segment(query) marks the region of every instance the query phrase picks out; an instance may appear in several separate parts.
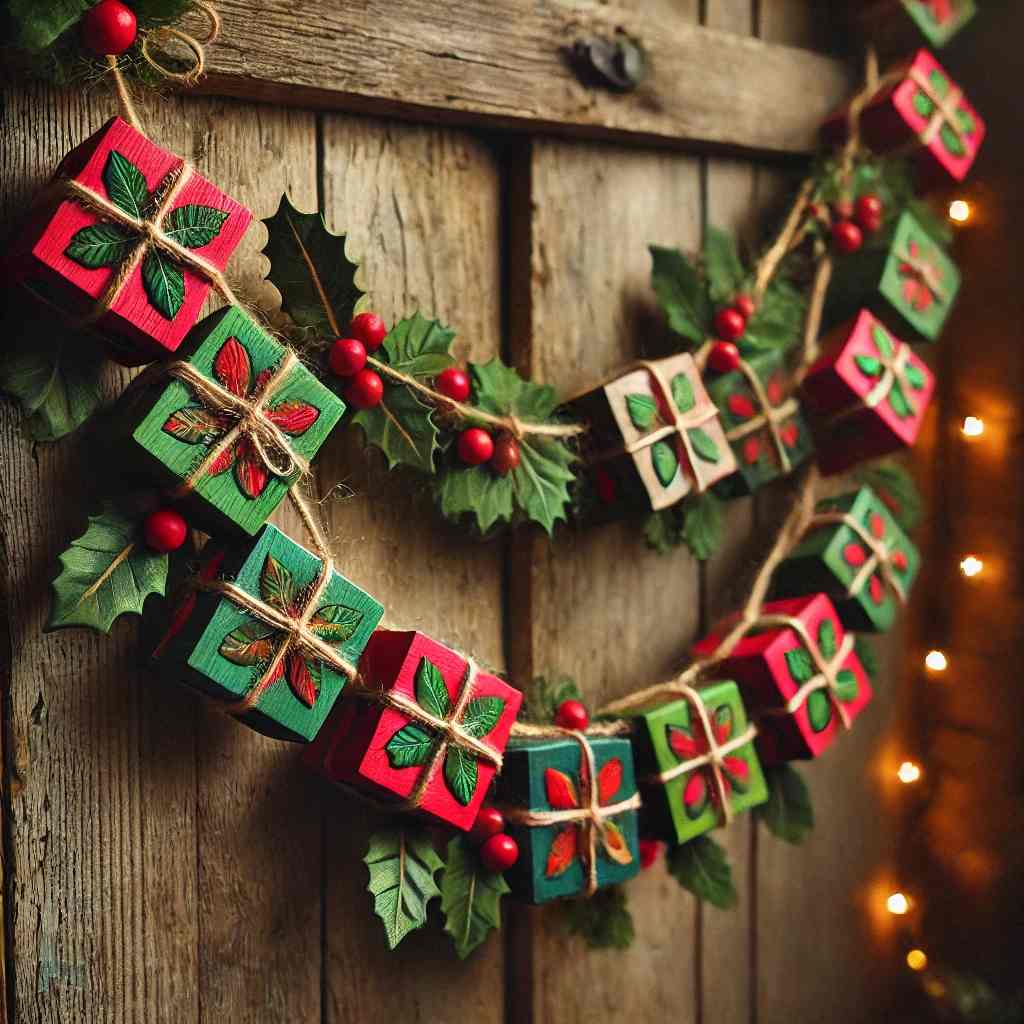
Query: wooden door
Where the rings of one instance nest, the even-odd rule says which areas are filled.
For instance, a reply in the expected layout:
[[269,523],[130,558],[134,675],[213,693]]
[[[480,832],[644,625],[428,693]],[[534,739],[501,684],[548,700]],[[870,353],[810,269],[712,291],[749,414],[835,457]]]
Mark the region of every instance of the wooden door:
[[[885,970],[865,902],[890,840],[875,825],[876,786],[867,768],[885,730],[888,699],[825,761],[808,771],[821,824],[806,848],[783,847],[742,818],[724,834],[742,901],[732,914],[701,908],[657,866],[630,887],[638,939],[627,953],[593,953],[566,935],[557,911],[505,906],[506,930],[464,963],[456,960],[435,921],[389,954],[371,910],[362,860],[373,814],[325,790],[298,767],[295,750],[210,714],[184,691],[166,688],[141,669],[136,626],[121,621],[107,639],[76,631],[41,635],[56,558],[97,500],[82,437],[33,446],[22,437],[18,410],[0,404],[2,603],[5,998],[11,1020],[35,1022],[500,1021],[574,1022],[626,1015],[632,1020],[732,1022],[870,1018]],[[565,2],[353,3],[348,0],[223,0],[224,28],[202,96],[147,100],[142,107],[148,131],[257,213],[269,217],[285,190],[299,209],[322,207],[333,230],[346,231],[377,309],[388,319],[418,309],[456,326],[458,354],[480,360],[500,352],[535,378],[569,391],[626,361],[665,330],[650,293],[648,243],[696,248],[707,222],[733,227],[751,242],[813,141],[815,124],[849,82],[841,64],[808,51],[818,45],[821,17],[811,0],[622,0],[617,8]],[[326,506],[336,558],[347,574],[383,601],[390,621],[414,625],[507,670],[520,685],[538,672],[574,673],[592,703],[636,688],[676,665],[699,629],[732,605],[785,500],[779,492],[730,505],[728,547],[705,568],[685,553],[655,557],[628,526],[476,543],[440,521],[415,487],[395,477],[347,431],[336,435],[317,463],[320,490],[344,496]],[[63,155],[112,113],[108,94],[11,85],[5,89],[0,211],[6,229]],[[632,98],[587,91],[574,83],[559,53],[573,33],[622,23],[648,43],[655,76]],[[275,291],[263,282],[263,227],[256,225],[231,265],[245,295],[272,305]],[[275,521],[299,536],[298,521],[285,511]],[[125,382],[123,371],[110,370],[111,395]]]

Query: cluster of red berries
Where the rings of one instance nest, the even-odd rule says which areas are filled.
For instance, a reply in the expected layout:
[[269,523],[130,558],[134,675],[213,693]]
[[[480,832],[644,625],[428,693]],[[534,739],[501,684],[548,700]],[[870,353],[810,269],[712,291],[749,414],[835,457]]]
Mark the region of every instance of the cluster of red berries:
[[749,294],[740,294],[733,301],[732,305],[720,308],[716,313],[714,321],[714,328],[716,340],[708,354],[708,365],[714,372],[721,373],[731,372],[739,367],[741,356],[736,342],[744,335],[749,321],[756,311],[756,304]]
[[847,199],[840,200],[835,203],[830,214],[827,210],[816,212],[819,219],[827,220],[831,218],[833,243],[838,251],[845,254],[850,254],[859,250],[863,244],[865,234],[875,234],[881,229],[884,218],[884,206],[880,198],[873,194],[864,194],[855,201]]
[[100,56],[121,54],[135,43],[137,35],[137,19],[132,10],[119,0],[101,0],[97,4],[88,10],[82,18],[81,27],[84,41],[87,47]]
[[479,845],[479,854],[481,862],[486,870],[493,873],[500,873],[511,867],[518,861],[519,853],[518,845],[513,838],[504,832],[505,822],[502,813],[493,806],[483,806],[478,813],[470,835]]
[[377,406],[383,400],[383,383],[379,374],[366,366],[368,354],[376,351],[382,344],[387,334],[387,328],[381,316],[371,312],[364,312],[354,317],[349,323],[348,336],[334,340],[328,359],[330,369],[338,377],[347,378],[349,382],[342,394],[346,402],[357,409],[367,409]]

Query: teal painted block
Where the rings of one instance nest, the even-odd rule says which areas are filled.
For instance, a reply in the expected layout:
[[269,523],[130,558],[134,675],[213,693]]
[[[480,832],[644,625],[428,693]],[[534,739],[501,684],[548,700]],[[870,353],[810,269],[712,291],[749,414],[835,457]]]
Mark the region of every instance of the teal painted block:
[[951,0],[946,4],[940,4],[933,0],[899,0],[900,4],[925,38],[932,48],[942,48],[973,19],[977,12],[976,0]]
[[[191,612],[182,623],[175,614],[175,630],[160,642],[154,660],[165,677],[181,682],[218,701],[231,702],[242,699],[261,676],[286,637],[226,597],[210,592],[198,592]],[[321,560],[270,524],[255,539],[215,552],[205,563],[213,576],[219,575],[286,613],[297,614],[303,606],[304,596],[319,575]],[[282,675],[267,688],[255,707],[240,719],[258,731],[282,739],[305,742],[314,738],[348,681],[346,676],[318,660],[291,652],[284,662]],[[381,605],[335,570],[320,600],[313,622],[318,636],[332,645],[350,663],[357,664],[384,611]],[[312,686],[312,704],[307,703]]]

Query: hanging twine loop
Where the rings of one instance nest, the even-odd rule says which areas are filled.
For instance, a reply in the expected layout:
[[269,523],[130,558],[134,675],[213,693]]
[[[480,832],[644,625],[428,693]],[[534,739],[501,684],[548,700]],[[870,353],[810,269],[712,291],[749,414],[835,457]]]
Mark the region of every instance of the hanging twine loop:
[[[173,26],[163,26],[140,33],[140,50],[143,60],[160,76],[187,86],[193,85],[204,75],[206,60],[204,47],[216,41],[221,31],[221,19],[213,5],[205,0],[193,0],[193,8],[206,17],[208,24],[206,33],[200,38]],[[153,55],[152,46],[164,47],[169,43],[179,43],[190,52],[192,64],[186,71],[178,71],[168,66]]]

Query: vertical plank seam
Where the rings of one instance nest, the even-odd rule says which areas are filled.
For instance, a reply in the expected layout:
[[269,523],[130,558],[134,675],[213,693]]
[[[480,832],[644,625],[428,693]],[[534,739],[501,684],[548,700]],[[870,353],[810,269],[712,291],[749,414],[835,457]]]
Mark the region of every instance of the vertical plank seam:
[[[0,866],[3,875],[0,891],[3,916],[3,948],[2,969],[4,973],[3,984],[0,993],[2,1020],[17,1020],[14,949],[13,884],[14,844],[10,782],[11,748],[11,718],[13,711],[13,642],[8,600],[8,573],[4,572],[0,580],[0,601],[4,610],[4,628],[0,653],[0,684],[3,688],[2,717],[0,724],[0,754],[3,760],[3,772],[0,781],[0,813],[2,820],[2,859]],[[0,535],[0,562],[5,569],[9,566],[6,532]]]

